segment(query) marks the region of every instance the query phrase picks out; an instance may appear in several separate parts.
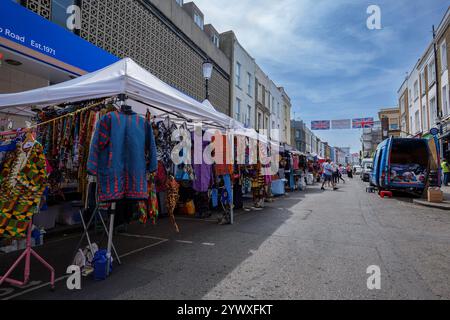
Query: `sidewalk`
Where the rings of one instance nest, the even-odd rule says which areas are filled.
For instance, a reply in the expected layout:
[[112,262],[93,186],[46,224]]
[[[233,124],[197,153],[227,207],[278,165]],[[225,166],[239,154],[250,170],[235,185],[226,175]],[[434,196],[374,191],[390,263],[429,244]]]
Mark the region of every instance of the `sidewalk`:
[[440,203],[434,203],[428,202],[426,198],[415,199],[412,201],[416,204],[438,209],[445,210],[449,210],[450,212],[450,186],[442,186],[441,189],[443,191],[444,195],[444,202]]

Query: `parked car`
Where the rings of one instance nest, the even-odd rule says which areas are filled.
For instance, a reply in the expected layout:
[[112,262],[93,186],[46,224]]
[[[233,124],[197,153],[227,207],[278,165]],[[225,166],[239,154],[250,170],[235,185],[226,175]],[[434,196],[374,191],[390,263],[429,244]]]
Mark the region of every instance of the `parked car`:
[[396,138],[392,137],[382,142],[378,147],[374,159],[373,170],[370,179],[371,184],[381,190],[399,190],[408,191],[419,194],[422,194],[427,185],[432,186],[440,186],[440,170],[439,145],[436,138],[427,139],[405,138]]
[[362,171],[362,167],[359,165],[355,165],[354,167],[353,165],[354,174],[356,175],[360,175]]
[[372,173],[373,165],[373,163],[371,162],[365,162],[363,166],[362,172],[361,175],[361,179],[365,182],[370,182],[370,177]]

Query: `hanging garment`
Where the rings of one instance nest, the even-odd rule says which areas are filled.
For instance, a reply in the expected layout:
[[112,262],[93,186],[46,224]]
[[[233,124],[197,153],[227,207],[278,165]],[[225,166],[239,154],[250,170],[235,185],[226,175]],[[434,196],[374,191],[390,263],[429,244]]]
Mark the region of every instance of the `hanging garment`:
[[236,180],[234,184],[233,193],[233,200],[234,208],[237,209],[241,209],[243,206],[243,189],[241,184]]
[[15,152],[10,153],[5,161],[0,177],[0,237],[13,238],[20,238],[25,237],[27,228],[34,214],[37,213],[40,202],[47,185],[46,161],[41,144],[35,142],[33,146],[27,151],[23,151],[20,145]]
[[175,209],[177,205],[179,197],[179,186],[174,177],[173,176],[169,176],[167,182],[167,202],[166,202],[168,214],[172,224],[174,225],[176,232],[179,232],[179,229],[175,219],[174,212]]
[[147,202],[140,203],[139,206],[140,214],[139,221],[144,224],[150,219],[151,223],[155,225],[159,213],[158,202],[155,184],[155,179],[154,174],[151,174],[149,178],[148,183],[149,196]]
[[147,173],[156,171],[157,166],[155,141],[151,124],[142,117],[134,113],[124,113],[115,111],[105,115],[99,120],[92,140],[87,167],[88,173],[97,177],[98,183],[98,196],[100,202],[113,201],[124,199],[147,200],[148,194]]
[[195,176],[195,178],[193,182],[193,189],[198,192],[207,192],[211,186],[213,182],[213,180],[212,165],[209,165],[204,163],[202,164],[195,164],[193,165]]
[[[227,156],[227,150],[232,147],[231,146],[228,141],[228,137],[225,135],[223,135],[222,138],[223,139],[222,144],[223,147],[222,150],[215,150],[214,153],[215,157],[218,159],[218,163],[215,164],[214,168],[216,176],[220,176],[233,173],[233,165],[228,161]],[[215,137],[212,137],[212,141],[215,141]]]
[[212,206],[213,208],[217,208],[218,206],[218,190],[217,188],[213,188],[211,191],[211,198]]
[[166,170],[162,161],[158,161],[157,170],[155,177],[156,192],[158,193],[166,190],[167,186],[167,175]]
[[171,122],[169,118],[166,119],[155,124],[156,131],[155,136],[156,148],[157,156],[157,160],[162,162],[165,168],[168,173],[173,173],[173,163],[171,159],[171,153],[177,142],[172,140],[172,133],[178,128],[174,122]]
[[294,170],[298,170],[299,168],[299,162],[300,164],[299,157],[296,155],[294,155],[293,158],[293,168]]
[[227,198],[228,203],[231,203],[232,199],[232,191],[231,178],[229,174],[227,174],[223,176],[224,185],[227,192],[228,197]]
[[165,217],[168,215],[167,210],[167,192],[165,191],[160,191],[162,192],[157,192],[158,208],[158,217]]

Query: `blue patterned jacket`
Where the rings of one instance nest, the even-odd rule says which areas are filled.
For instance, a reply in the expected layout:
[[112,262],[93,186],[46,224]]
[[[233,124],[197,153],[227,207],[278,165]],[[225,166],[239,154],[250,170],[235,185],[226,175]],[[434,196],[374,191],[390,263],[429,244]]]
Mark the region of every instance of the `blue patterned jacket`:
[[128,114],[116,111],[107,114],[99,119],[92,139],[87,167],[88,174],[96,176],[98,189],[99,202],[114,201],[126,198],[139,200],[148,198],[147,173],[156,171],[157,165],[155,140],[151,123],[142,116],[135,113]]

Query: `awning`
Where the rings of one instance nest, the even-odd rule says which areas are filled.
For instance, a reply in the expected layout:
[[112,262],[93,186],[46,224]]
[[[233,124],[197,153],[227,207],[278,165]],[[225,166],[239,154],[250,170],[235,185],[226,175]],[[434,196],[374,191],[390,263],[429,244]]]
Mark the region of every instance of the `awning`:
[[[17,93],[0,95],[0,111],[12,107],[56,105],[62,103],[73,103],[93,99],[111,97],[122,93],[133,99],[167,111],[177,112],[194,121],[211,121],[226,128],[231,128],[230,118],[212,108],[208,108],[203,104],[174,88],[162,81],[129,58],[125,58],[107,67],[72,80],[43,88]],[[146,107],[141,110],[134,110],[139,113],[145,113]]]

